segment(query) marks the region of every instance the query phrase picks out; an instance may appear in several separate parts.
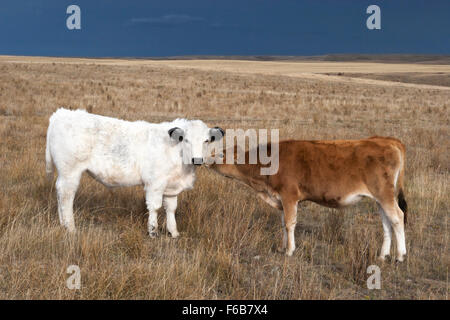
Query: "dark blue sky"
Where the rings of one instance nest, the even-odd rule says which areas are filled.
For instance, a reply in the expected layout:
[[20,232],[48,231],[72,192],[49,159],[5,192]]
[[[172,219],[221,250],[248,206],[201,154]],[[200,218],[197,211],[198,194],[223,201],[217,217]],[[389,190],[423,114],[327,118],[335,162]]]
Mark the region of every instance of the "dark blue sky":
[[[66,56],[137,56],[214,55],[314,55],[334,53],[391,53],[450,54],[450,0],[390,0],[376,1],[354,0],[247,0],[126,0],[120,1],[104,0],[0,0],[0,54]],[[81,7],[81,30],[69,31],[66,27],[66,9],[71,3]],[[371,3],[381,7],[381,30],[367,30],[366,25],[366,9]]]

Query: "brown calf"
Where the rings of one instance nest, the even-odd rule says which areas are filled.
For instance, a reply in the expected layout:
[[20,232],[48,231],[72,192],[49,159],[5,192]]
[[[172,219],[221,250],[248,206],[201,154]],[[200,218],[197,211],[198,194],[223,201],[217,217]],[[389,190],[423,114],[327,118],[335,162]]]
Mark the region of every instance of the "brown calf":
[[[364,196],[372,198],[378,203],[384,230],[384,239],[379,258],[383,260],[390,252],[392,228],[397,240],[397,260],[402,262],[406,253],[404,229],[407,206],[402,192],[405,160],[405,147],[399,140],[388,137],[372,137],[364,140],[308,141],[299,141],[291,140],[279,142],[279,171],[273,175],[260,175],[261,164],[248,164],[249,155],[246,151],[246,164],[213,164],[209,167],[225,176],[234,178],[253,188],[261,198],[273,207],[284,211],[282,218],[283,233],[281,249],[290,257],[295,249],[294,233],[297,217],[297,202],[308,200],[328,207],[339,208],[356,203]],[[266,150],[272,150],[269,144]]]

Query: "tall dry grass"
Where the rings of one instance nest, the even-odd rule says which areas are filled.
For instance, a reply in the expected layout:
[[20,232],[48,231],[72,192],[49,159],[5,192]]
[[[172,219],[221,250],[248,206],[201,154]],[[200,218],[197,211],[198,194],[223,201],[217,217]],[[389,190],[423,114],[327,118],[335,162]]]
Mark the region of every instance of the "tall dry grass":
[[[449,111],[450,91],[421,88],[344,82],[271,75],[240,74],[159,66],[78,64],[76,59],[69,63],[51,63],[0,62],[0,299],[280,299],[448,299],[448,248]],[[146,236],[146,210],[141,187],[108,190],[88,177],[83,177],[75,202],[76,235],[68,235],[58,224],[54,186],[45,178],[44,151],[48,117],[60,106],[86,109],[91,112],[133,120],[159,121],[178,117],[201,118],[211,125],[219,125],[225,128],[279,128],[282,138],[314,139],[359,138],[377,134],[396,136],[407,145],[406,196],[410,208],[409,223],[406,229],[408,256],[406,263],[385,262],[382,266],[382,290],[367,290],[367,266],[378,263],[376,257],[382,243],[382,229],[376,206],[370,200],[343,211],[332,210],[309,203],[300,204],[296,234],[297,251],[289,259],[275,250],[281,235],[280,213],[255,198],[254,194],[241,185],[200,167],[195,188],[179,197],[177,220],[181,237],[175,240],[163,233],[157,240]],[[68,290],[66,268],[73,263],[81,268],[81,290]],[[162,210],[158,218],[163,231],[165,215]]]

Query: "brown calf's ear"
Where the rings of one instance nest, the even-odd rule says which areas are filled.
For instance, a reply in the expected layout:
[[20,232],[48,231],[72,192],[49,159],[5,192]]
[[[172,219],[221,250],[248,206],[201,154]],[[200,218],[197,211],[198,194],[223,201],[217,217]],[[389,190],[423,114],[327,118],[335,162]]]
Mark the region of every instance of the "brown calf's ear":
[[174,140],[175,141],[179,142],[183,141],[184,137],[184,131],[181,129],[177,127],[173,127],[175,128],[172,128],[168,131],[170,138]]
[[218,141],[223,138],[224,134],[225,136],[225,132],[222,128],[218,127],[215,127],[210,129],[210,142]]

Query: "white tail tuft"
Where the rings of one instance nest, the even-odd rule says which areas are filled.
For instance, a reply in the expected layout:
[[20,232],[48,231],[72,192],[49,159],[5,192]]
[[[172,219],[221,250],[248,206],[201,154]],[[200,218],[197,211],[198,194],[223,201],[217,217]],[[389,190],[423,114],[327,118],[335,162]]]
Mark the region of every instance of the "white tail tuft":
[[53,179],[53,160],[50,151],[48,138],[48,134],[47,134],[46,153],[45,152],[46,167],[46,171],[48,179]]

